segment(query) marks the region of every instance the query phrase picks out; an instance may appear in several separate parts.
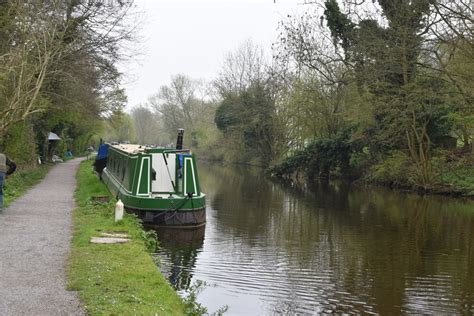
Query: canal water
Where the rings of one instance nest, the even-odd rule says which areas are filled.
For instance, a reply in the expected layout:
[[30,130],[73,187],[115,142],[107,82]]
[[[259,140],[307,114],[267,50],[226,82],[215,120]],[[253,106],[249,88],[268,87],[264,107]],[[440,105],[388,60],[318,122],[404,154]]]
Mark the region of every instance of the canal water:
[[210,314],[227,304],[227,315],[316,314],[326,313],[371,314],[474,314],[474,202],[437,196],[427,197],[380,188],[352,186],[346,183],[320,182],[304,188],[267,181],[259,170],[218,165],[214,166],[200,163],[200,183],[207,196],[207,225],[199,229],[186,231],[158,230],[161,246],[157,255],[162,259],[161,268],[171,283],[180,291],[185,291],[198,280],[207,284],[197,296],[197,301],[208,308]]

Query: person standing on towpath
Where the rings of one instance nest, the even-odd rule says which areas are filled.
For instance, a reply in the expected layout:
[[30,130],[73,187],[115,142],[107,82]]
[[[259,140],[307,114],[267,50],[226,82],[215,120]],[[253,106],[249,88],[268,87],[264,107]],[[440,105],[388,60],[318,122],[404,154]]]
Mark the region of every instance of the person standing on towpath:
[[0,315],[33,315],[38,316],[49,315],[86,315],[85,311],[79,300],[76,292],[67,290],[66,273],[66,265],[72,234],[72,212],[75,207],[73,195],[76,187],[75,175],[80,163],[81,159],[75,159],[55,165],[41,182],[32,188],[25,194],[14,201],[0,213]]
[[6,176],[12,174],[16,169],[16,164],[8,158],[5,154],[1,153],[0,154],[0,211],[4,210],[3,209],[3,189]]

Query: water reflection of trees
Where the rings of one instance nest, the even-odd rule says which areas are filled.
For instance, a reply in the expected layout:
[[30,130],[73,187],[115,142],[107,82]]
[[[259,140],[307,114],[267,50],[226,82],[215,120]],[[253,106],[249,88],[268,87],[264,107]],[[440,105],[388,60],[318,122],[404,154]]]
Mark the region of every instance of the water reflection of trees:
[[187,290],[191,284],[194,269],[196,264],[197,256],[202,248],[205,234],[205,226],[197,228],[189,229],[156,228],[156,230],[160,246],[159,256],[164,262],[162,268],[170,283],[178,290]]
[[[213,168],[211,173],[206,173],[205,185],[211,193],[210,203],[216,211],[216,225],[221,232],[233,236],[246,236],[242,240],[251,246],[257,240],[284,249],[293,269],[310,268],[315,272],[329,270],[336,289],[332,291],[330,300],[341,303],[335,307],[329,305],[324,307],[342,312],[363,312],[373,308],[379,313],[422,312],[426,308],[443,313],[449,312],[468,313],[473,311],[474,280],[473,273],[474,218],[472,212],[474,203],[439,197],[425,197],[414,194],[400,193],[378,188],[356,188],[345,183],[335,183],[323,182],[304,187],[277,184],[264,180],[262,176],[245,170],[236,171],[230,168]],[[442,295],[448,298],[450,302],[442,302]]]

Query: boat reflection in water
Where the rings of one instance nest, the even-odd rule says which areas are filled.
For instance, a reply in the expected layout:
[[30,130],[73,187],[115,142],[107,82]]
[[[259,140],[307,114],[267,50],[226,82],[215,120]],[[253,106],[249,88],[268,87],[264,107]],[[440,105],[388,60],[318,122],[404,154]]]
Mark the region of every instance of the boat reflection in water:
[[195,267],[198,254],[202,251],[205,233],[205,225],[200,227],[183,229],[163,227],[154,228],[157,234],[159,242],[159,248],[155,256],[159,258],[160,262],[160,268],[162,272],[171,284],[179,291],[188,289],[191,283],[193,275],[192,272]]

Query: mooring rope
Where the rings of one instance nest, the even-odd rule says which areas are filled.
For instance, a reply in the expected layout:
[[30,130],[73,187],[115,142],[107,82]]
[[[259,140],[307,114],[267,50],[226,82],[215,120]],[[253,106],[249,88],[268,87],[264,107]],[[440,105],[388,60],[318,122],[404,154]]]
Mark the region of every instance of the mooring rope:
[[[169,209],[159,213],[153,216],[153,220],[154,220],[158,217],[163,216],[165,222],[171,219],[176,216],[178,212],[186,203],[188,199],[191,199],[192,202],[192,197],[187,196],[186,195],[184,199],[181,203],[181,204],[176,207],[173,207]],[[174,213],[167,217],[166,216],[167,214],[172,212]],[[178,219],[180,218],[175,218],[181,223],[179,224],[183,224],[181,220]]]

